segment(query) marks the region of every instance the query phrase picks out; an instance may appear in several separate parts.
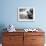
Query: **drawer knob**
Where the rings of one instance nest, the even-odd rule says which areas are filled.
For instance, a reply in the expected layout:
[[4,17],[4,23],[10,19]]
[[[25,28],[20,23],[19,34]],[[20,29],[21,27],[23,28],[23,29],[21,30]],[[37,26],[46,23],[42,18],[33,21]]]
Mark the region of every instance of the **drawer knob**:
[[11,40],[13,40],[13,38],[8,38]]
[[37,39],[33,39],[31,40],[35,40]]

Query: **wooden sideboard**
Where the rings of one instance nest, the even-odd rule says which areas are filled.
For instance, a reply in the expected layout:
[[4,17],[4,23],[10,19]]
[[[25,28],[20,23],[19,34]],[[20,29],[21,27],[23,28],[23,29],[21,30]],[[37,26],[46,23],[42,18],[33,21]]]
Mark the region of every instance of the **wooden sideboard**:
[[45,37],[44,33],[45,34],[44,32],[3,32],[3,40],[2,45],[5,46],[44,46],[44,40],[45,42],[44,38],[45,39],[44,35]]

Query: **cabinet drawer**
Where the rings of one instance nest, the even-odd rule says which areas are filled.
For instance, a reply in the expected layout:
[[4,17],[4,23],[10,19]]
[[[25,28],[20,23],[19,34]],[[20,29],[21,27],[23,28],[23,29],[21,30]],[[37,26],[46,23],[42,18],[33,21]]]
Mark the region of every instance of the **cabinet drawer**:
[[32,39],[31,41],[32,37],[28,36],[24,36],[24,46],[31,46],[32,42]]
[[11,43],[18,42],[19,40],[19,42],[23,41],[23,36],[4,36],[3,39],[3,43]]
[[23,38],[21,36],[17,36],[15,37],[8,37],[3,39],[3,46],[23,46]]
[[26,32],[25,31],[24,36],[32,36],[30,35],[35,36],[42,36],[40,35],[44,36],[44,32]]
[[44,44],[32,44],[32,46],[44,46]]
[[2,46],[23,46],[23,43],[18,43],[20,44],[16,43],[18,44],[14,43],[14,44],[7,43],[9,44],[2,44]]
[[32,36],[32,43],[35,44],[43,44],[44,42],[44,36]]
[[23,36],[23,32],[4,32],[3,35],[6,36]]

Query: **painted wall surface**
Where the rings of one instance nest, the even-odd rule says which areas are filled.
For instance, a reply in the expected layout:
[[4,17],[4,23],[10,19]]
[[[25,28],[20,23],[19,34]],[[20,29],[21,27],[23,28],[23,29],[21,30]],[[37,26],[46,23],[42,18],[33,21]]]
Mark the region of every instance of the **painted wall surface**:
[[[15,28],[25,29],[23,28],[35,28],[39,27],[46,28],[46,0],[0,0],[0,28],[5,27],[6,27],[10,24],[12,24],[16,27]],[[35,8],[35,14],[36,12],[35,17],[36,15],[35,21],[31,22],[32,21],[28,22],[19,22],[17,19],[17,8],[19,7],[31,7]]]
[[[1,32],[2,34],[2,29],[6,27],[10,24],[12,24],[16,27],[15,28],[25,29],[23,28],[33,28],[42,27],[40,28],[45,29],[44,31],[46,31],[46,5],[46,0],[0,0],[0,33],[1,35],[0,36],[2,35]],[[17,19],[17,8],[20,7],[34,7],[35,9],[36,17],[35,21],[31,22],[32,21],[28,22],[19,22]],[[1,40],[1,37],[0,38]]]

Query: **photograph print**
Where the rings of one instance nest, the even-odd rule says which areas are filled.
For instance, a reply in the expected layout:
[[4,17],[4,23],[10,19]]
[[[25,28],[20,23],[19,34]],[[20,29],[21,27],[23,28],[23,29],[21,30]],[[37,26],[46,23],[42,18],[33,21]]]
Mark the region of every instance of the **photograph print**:
[[34,21],[35,19],[35,9],[30,7],[19,7],[18,10],[18,21]]

